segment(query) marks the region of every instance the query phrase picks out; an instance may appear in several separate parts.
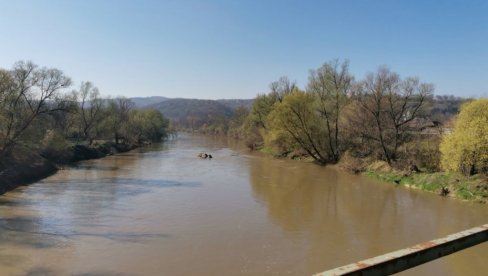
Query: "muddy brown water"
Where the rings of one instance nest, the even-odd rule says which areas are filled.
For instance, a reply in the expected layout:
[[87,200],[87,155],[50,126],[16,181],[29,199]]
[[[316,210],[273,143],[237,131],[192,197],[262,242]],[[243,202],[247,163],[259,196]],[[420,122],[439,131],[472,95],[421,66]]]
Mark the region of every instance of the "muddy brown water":
[[[486,205],[468,203],[374,181],[363,176],[353,175],[334,169],[301,162],[275,159],[248,151],[241,146],[221,139],[198,136],[181,135],[177,140],[115,156],[79,163],[35,184],[19,188],[0,197],[0,275],[307,275],[385,253],[483,224],[488,223],[488,209]],[[488,268],[488,242],[408,271],[403,275],[486,275]],[[201,150],[214,155],[213,160],[203,160],[196,157]]]

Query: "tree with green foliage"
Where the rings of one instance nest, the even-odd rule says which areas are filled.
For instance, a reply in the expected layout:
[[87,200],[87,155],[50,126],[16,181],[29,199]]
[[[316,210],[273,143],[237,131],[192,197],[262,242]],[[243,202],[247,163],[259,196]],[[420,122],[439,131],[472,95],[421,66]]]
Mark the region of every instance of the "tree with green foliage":
[[270,134],[277,136],[288,135],[304,150],[319,163],[324,164],[329,160],[328,151],[327,131],[319,114],[314,107],[316,104],[316,99],[313,94],[296,90],[285,97],[282,103],[276,105],[269,116],[271,129]]
[[488,173],[488,99],[479,99],[463,104],[458,117],[456,120],[453,131],[449,134],[445,134],[440,146],[441,155],[441,164],[444,169],[450,171],[459,171],[467,175],[471,175],[477,173]]
[[274,108],[275,104],[282,102],[286,96],[290,94],[297,89],[295,83],[290,81],[287,77],[282,77],[270,84],[270,92],[267,94],[261,94],[256,97],[242,129],[246,132],[243,136],[247,137],[246,142],[250,148],[254,148],[259,145],[263,145],[269,127],[268,124],[268,116]]
[[156,142],[160,141],[168,136],[167,130],[169,125],[169,121],[159,111],[155,109],[146,109],[140,110],[134,109],[129,111],[129,119],[126,136],[128,140],[131,140],[136,143],[141,143],[145,141]]
[[267,118],[269,114],[273,109],[274,104],[278,102],[279,103],[283,101],[286,95],[290,94],[297,89],[295,83],[289,81],[288,77],[282,77],[277,81],[270,83],[270,92],[267,94],[262,94],[257,96],[254,101],[250,114],[250,119],[257,127],[261,127],[267,130]]

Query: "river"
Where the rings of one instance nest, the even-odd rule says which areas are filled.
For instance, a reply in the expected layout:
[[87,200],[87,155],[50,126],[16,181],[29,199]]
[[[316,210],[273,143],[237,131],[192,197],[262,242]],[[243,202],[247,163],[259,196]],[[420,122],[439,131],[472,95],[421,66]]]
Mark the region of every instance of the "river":
[[[178,139],[127,153],[79,163],[37,183],[19,188],[0,196],[0,275],[308,275],[399,249],[487,223],[488,209],[486,205],[463,202],[375,181],[363,176],[348,174],[335,169],[302,162],[276,159],[249,151],[239,144],[222,139],[199,136],[181,135]],[[488,272],[488,242],[402,273],[406,275],[479,275]],[[215,156],[212,160],[198,159],[197,154],[203,150]]]

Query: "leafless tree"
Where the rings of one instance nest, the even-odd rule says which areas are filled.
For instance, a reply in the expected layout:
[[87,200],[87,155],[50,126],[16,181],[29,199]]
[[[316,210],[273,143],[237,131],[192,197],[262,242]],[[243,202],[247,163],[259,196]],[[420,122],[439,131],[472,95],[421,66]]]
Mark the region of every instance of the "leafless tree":
[[80,125],[81,133],[83,138],[89,141],[89,144],[91,144],[94,138],[93,130],[95,125],[101,121],[102,117],[103,99],[100,98],[100,95],[97,87],[96,87],[90,82],[82,82],[79,91],[74,93],[80,98],[79,116],[80,118]]
[[2,123],[0,133],[0,154],[6,154],[18,141],[25,132],[40,115],[50,113],[59,110],[61,107],[54,105],[52,100],[54,100],[60,90],[71,85],[71,81],[69,77],[65,76],[63,72],[57,69],[51,68],[40,68],[31,62],[24,62],[22,61],[15,64],[8,77],[3,72],[2,81],[8,82],[2,89],[2,112]]
[[360,115],[363,119],[357,129],[365,139],[373,140],[379,143],[385,159],[390,164],[397,159],[398,147],[406,141],[408,126],[411,121],[418,117],[419,113],[424,105],[428,96],[432,93],[434,88],[432,84],[422,83],[416,78],[410,77],[402,80],[398,74],[391,72],[387,67],[380,67],[377,72],[368,74],[365,80],[358,85],[356,92],[356,98],[364,116]]
[[349,62],[347,61],[340,63],[337,59],[325,64],[317,70],[312,70],[310,73],[307,91],[315,95],[318,103],[318,111],[323,119],[327,130],[328,148],[328,154],[333,161],[338,161],[340,156],[341,144],[340,131],[342,131],[340,125],[340,119],[342,108],[347,104],[351,86],[353,82],[353,77],[349,72]]
[[117,98],[109,100],[108,111],[109,113],[108,118],[109,122],[109,126],[113,135],[116,144],[119,144],[120,139],[123,138],[123,134],[125,130],[127,124],[129,120],[129,114],[130,110],[134,107],[134,103],[129,99],[122,97]]
[[282,102],[285,96],[290,94],[297,88],[295,82],[291,82],[286,76],[281,76],[278,80],[271,83],[270,86],[270,90],[269,96],[279,102]]

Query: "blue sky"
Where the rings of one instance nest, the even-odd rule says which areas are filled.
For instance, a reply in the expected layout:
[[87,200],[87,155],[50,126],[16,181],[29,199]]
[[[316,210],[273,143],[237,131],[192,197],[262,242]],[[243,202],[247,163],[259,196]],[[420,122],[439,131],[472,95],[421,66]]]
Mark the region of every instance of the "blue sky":
[[460,96],[488,96],[488,1],[392,1],[345,0],[341,1],[243,1],[222,0],[206,1],[181,1],[66,0],[62,1],[36,0],[0,0],[0,68],[10,68],[17,60],[31,60],[40,65],[59,68],[72,77],[77,87],[82,80],[92,81],[105,95],[140,96],[158,96],[213,99],[222,98],[252,98],[258,93],[268,92],[269,83],[284,75],[295,81],[302,87],[306,85],[309,71],[332,59],[349,59],[352,73],[359,79],[383,64],[404,76],[418,76],[422,81],[434,83],[437,94],[452,94]]

